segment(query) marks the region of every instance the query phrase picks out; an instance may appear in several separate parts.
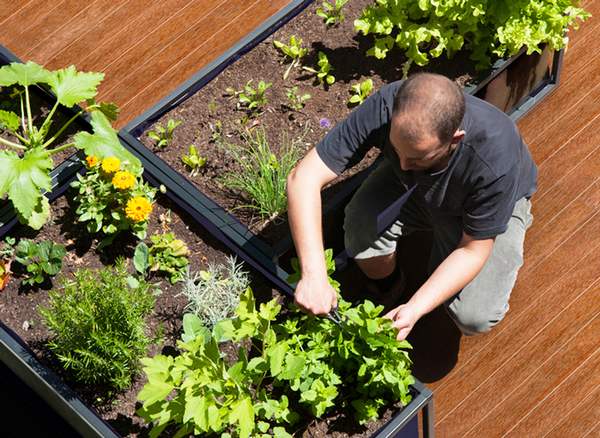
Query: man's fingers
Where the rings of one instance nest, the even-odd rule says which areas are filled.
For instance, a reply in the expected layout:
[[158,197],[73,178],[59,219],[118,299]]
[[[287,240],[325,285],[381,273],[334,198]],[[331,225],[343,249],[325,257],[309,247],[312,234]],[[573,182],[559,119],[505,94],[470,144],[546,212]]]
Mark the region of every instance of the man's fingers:
[[411,330],[409,327],[406,327],[406,328],[399,330],[398,334],[397,335],[397,339],[398,341],[402,341],[406,339]]
[[397,310],[395,307],[394,309],[393,309],[384,315],[384,318],[388,318],[389,319],[394,320]]

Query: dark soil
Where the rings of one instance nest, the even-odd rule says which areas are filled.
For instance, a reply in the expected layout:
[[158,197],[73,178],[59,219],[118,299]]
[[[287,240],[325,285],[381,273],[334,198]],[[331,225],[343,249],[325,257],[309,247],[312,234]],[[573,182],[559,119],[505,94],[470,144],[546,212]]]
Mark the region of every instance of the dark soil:
[[[353,110],[347,105],[351,86],[369,78],[373,80],[375,90],[385,84],[402,78],[401,66],[405,60],[400,50],[393,50],[384,61],[364,55],[371,44],[371,37],[358,36],[352,23],[371,0],[352,0],[344,7],[345,21],[337,27],[327,28],[315,13],[321,2],[315,2],[283,27],[225,70],[196,94],[166,114],[159,121],[164,127],[168,119],[182,120],[183,124],[176,129],[172,144],[161,150],[156,149],[152,140],[147,137],[147,130],[139,139],[181,174],[188,175],[188,171],[181,161],[181,156],[187,154],[189,145],[194,144],[201,155],[207,158],[207,163],[201,174],[189,179],[211,198],[231,212],[243,223],[269,243],[276,242],[289,233],[285,217],[278,218],[279,225],[274,226],[248,209],[239,209],[240,205],[249,203],[242,194],[229,191],[218,179],[226,172],[240,170],[217,144],[212,136],[218,124],[223,127],[218,136],[226,141],[240,144],[239,132],[245,128],[265,127],[271,149],[277,154],[284,134],[291,138],[302,138],[302,155],[318,143],[331,127],[345,118]],[[316,66],[317,52],[322,51],[328,56],[336,81],[331,87],[315,84],[311,74],[298,68],[292,70],[287,80],[283,80],[283,74],[289,65],[281,63],[282,57],[272,44],[275,39],[287,44],[291,35],[302,38],[304,47],[309,47],[309,53],[303,60],[304,66]],[[236,108],[237,99],[229,97],[224,90],[230,87],[239,91],[251,79],[254,87],[261,79],[272,84],[266,93],[268,103],[262,114],[243,123],[247,113]],[[461,52],[451,61],[441,58],[431,62],[425,69],[442,73],[464,85],[475,73],[465,53]],[[298,94],[308,93],[312,96],[300,112],[289,109],[285,90],[298,86]],[[371,164],[377,155],[378,149],[373,149],[362,162],[332,183],[335,184]],[[325,192],[324,199],[336,193],[335,189]],[[322,119],[327,119],[328,127],[323,126]],[[410,72],[419,70],[415,65]]]

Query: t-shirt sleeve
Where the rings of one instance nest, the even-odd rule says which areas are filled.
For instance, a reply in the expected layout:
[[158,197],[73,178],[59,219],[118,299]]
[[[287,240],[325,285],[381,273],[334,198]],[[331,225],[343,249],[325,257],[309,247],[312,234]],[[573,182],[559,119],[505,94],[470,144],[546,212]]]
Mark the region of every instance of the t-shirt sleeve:
[[323,162],[334,172],[338,175],[361,160],[369,149],[373,146],[382,148],[385,142],[385,137],[391,117],[394,96],[399,84],[394,83],[385,86],[368,98],[359,106],[344,120],[336,125],[316,146],[317,153]]
[[467,197],[463,214],[463,229],[465,233],[476,239],[483,239],[492,238],[505,232],[513,212],[516,201],[517,177],[512,172],[501,176],[482,186],[475,190],[471,195]]

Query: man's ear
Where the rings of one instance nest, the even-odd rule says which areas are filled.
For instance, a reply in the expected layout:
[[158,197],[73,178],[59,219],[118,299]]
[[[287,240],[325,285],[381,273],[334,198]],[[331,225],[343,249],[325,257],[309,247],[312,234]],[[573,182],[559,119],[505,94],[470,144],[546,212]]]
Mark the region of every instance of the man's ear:
[[463,130],[457,130],[454,134],[451,142],[453,145],[457,145],[459,142],[463,140],[465,135],[465,131]]

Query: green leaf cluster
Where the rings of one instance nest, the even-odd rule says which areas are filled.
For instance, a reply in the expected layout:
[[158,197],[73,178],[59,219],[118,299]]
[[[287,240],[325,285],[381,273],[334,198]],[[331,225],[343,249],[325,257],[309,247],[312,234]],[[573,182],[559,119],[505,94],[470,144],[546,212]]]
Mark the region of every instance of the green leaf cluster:
[[80,382],[91,384],[106,384],[120,390],[130,386],[132,377],[138,372],[140,359],[145,353],[152,340],[147,336],[145,318],[153,311],[155,296],[153,286],[141,279],[135,279],[128,274],[124,260],[120,259],[115,266],[95,271],[84,269],[76,271],[72,277],[64,277],[59,289],[51,291],[48,305],[39,309],[44,322],[52,334],[48,346],[66,369],[71,371]]
[[207,159],[199,154],[197,148],[193,144],[188,147],[188,154],[181,157],[182,162],[190,169],[190,177],[193,177],[197,175],[201,169],[205,166]]
[[307,93],[303,94],[298,94],[298,88],[299,87],[295,86],[286,90],[286,95],[288,99],[288,106],[296,111],[300,111],[305,106],[305,102],[311,98],[311,95]]
[[331,26],[336,25],[343,22],[345,18],[342,12],[343,8],[348,1],[349,0],[331,0],[331,2],[328,0],[324,0],[321,7],[316,9],[316,14],[322,18],[324,22],[327,26]]
[[59,273],[62,267],[62,260],[66,254],[66,250],[64,246],[50,241],[42,241],[37,243],[29,239],[21,239],[14,249],[14,256],[15,260],[26,268],[27,274],[22,283],[29,285],[40,284],[44,282],[47,277],[54,276]]
[[267,83],[261,80],[258,83],[256,89],[251,85],[253,81],[249,80],[241,91],[237,91],[232,88],[227,88],[225,92],[233,97],[237,97],[238,101],[237,105],[238,109],[245,109],[252,115],[259,114],[267,103],[266,90],[272,86],[272,83]]
[[291,61],[290,64],[284,73],[283,77],[284,81],[289,75],[291,69],[301,65],[301,60],[308,52],[307,48],[302,47],[302,39],[298,38],[294,35],[291,35],[289,39],[289,46],[277,40],[273,40],[273,45],[282,53],[284,57],[284,61],[288,59]]
[[318,69],[307,67],[303,67],[303,69],[310,72],[315,74],[316,81],[320,84],[324,84],[331,85],[335,82],[335,77],[330,73],[334,70],[329,61],[327,55],[323,52],[319,50],[317,65]]
[[147,271],[164,273],[168,278],[171,284],[173,284],[184,279],[189,262],[188,258],[190,252],[185,242],[175,237],[174,233],[170,232],[169,233],[157,234],[150,237],[151,243],[149,248],[144,242],[140,242],[137,246],[134,255],[134,266],[138,272],[143,273]]
[[155,141],[155,147],[162,149],[166,148],[172,143],[174,131],[176,128],[182,124],[182,121],[171,119],[169,119],[164,127],[158,122],[154,127],[154,129],[149,131],[147,135],[151,139]]
[[578,28],[578,20],[584,20],[591,15],[575,6],[573,0],[438,0],[434,1],[418,0],[376,0],[362,12],[361,17],[354,22],[356,30],[365,35],[374,34],[374,44],[366,53],[382,60],[395,45],[403,50],[410,61],[422,66],[444,53],[450,58],[465,45],[479,69],[488,68],[494,59],[512,56],[525,46],[528,54],[541,51],[541,45],[548,44],[551,49],[561,49],[565,43],[565,33],[570,26]]
[[358,84],[352,85],[351,89],[352,95],[348,101],[349,105],[358,105],[365,101],[366,99],[371,93],[373,89],[373,82],[370,78]]
[[[0,129],[4,132],[0,136],[0,143],[4,148],[0,153],[0,171],[3,175],[0,185],[0,197],[8,196],[17,211],[19,219],[33,228],[38,229],[49,219],[50,211],[49,204],[43,193],[51,190],[50,172],[54,166],[52,155],[66,149],[73,147],[84,150],[87,155],[95,155],[101,157],[112,155],[130,160],[136,166],[140,166],[140,162],[122,147],[109,121],[116,118],[118,111],[114,104],[94,102],[98,86],[104,77],[102,73],[79,72],[72,66],[54,71],[50,71],[31,61],[24,64],[12,63],[0,68],[0,86],[14,90],[3,103],[12,110],[0,110]],[[49,88],[56,96],[56,102],[48,113],[35,119],[30,97],[31,86],[38,86]],[[72,123],[85,112],[91,113],[91,121],[93,133],[79,132],[73,137],[73,141],[56,147],[51,147]],[[57,109],[61,106],[72,108],[75,104],[86,101],[86,108],[79,111],[60,127],[52,129]]]

